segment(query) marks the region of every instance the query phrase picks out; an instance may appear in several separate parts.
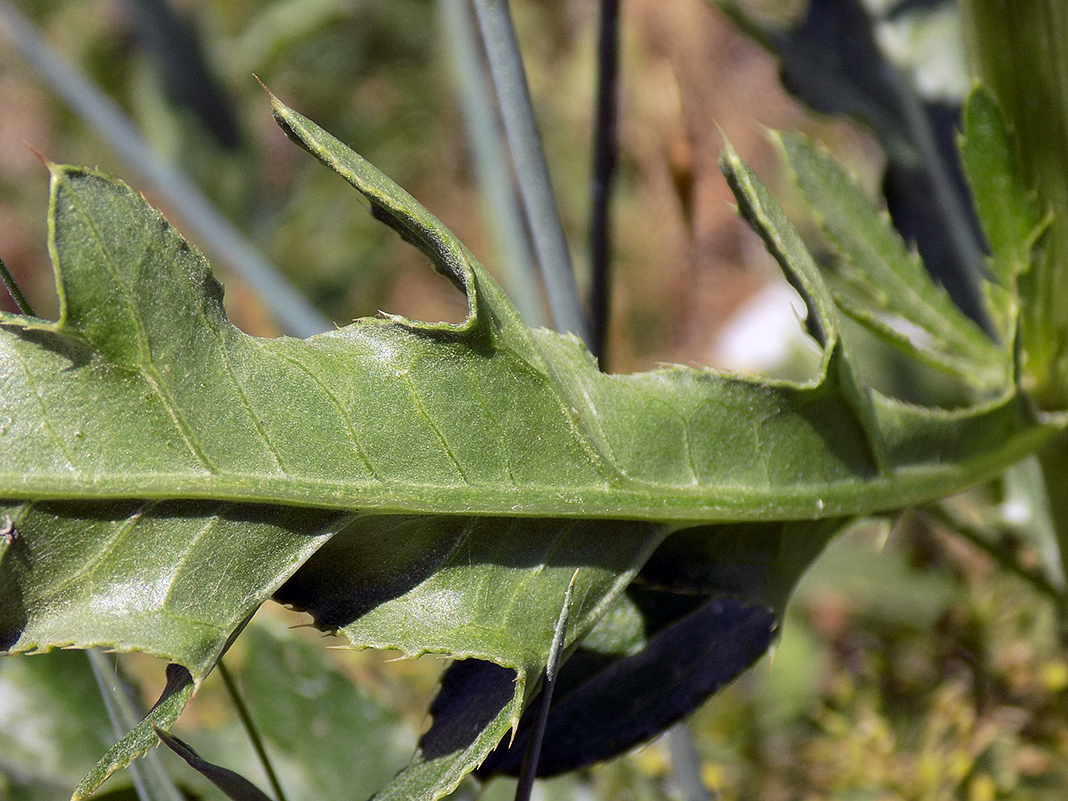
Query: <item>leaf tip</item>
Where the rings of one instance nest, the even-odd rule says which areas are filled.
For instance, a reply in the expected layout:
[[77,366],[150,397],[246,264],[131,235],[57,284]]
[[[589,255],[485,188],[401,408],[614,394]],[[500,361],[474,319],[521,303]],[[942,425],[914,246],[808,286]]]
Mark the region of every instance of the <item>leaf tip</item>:
[[523,701],[525,698],[528,674],[525,668],[516,668],[516,676],[514,680],[515,686],[509,719],[511,733],[508,747],[510,748],[514,742],[520,723],[523,711]]
[[41,161],[50,172],[56,165],[31,143],[23,139],[22,141],[23,145]]
[[720,158],[721,170],[724,164],[737,162],[741,159],[723,129],[719,127],[719,131],[724,143]]
[[279,99],[267,86],[260,78],[257,74],[253,73],[253,77],[266,94],[271,104],[273,114],[277,120],[281,116],[289,117],[291,109],[283,103]]
[[970,108],[977,106],[981,108],[996,108],[1000,114],[1000,104],[992,90],[987,85],[976,79],[972,84],[971,88],[966,98],[964,107],[966,115]]
[[273,117],[276,123],[282,130],[286,137],[306,151],[323,161],[323,157],[314,150],[308,140],[298,132],[297,127],[301,124],[299,115],[263,86],[270,99]]
[[779,155],[783,161],[788,162],[790,146],[794,135],[789,132],[764,126],[764,131],[767,138]]

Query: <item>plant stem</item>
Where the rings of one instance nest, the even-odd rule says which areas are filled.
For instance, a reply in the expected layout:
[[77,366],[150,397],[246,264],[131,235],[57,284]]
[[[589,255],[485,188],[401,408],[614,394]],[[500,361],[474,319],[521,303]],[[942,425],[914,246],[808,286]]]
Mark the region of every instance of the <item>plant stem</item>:
[[510,164],[501,140],[500,122],[494,102],[493,91],[485,75],[484,55],[479,45],[476,24],[467,0],[438,0],[439,11],[448,41],[474,167],[496,248],[501,257],[498,271],[510,296],[528,325],[538,327],[549,325],[543,302],[540,281],[534,262],[530,237],[516,192]]
[[29,316],[35,316],[31,305],[17,284],[12,274],[4,263],[0,258],[0,278],[8,291],[16,306],[21,314]]
[[[98,648],[90,648],[85,651],[117,740],[136,727],[143,716],[143,712],[130,697],[129,689],[119,675],[115,661]],[[130,763],[127,768],[130,772],[137,796],[142,801],[183,801],[183,797],[171,778],[157,752],[151,750],[139,761]]]
[[216,253],[257,291],[283,330],[295,336],[304,337],[332,329],[333,325],[282,276],[231,223],[224,218],[185,174],[165,163],[153,152],[135,127],[114,102],[87,78],[68,64],[48,46],[32,25],[6,0],[0,0],[0,30],[9,44],[50,88],[108,143],[114,152],[144,179],[167,205],[181,217],[205,248]]
[[520,50],[507,0],[473,0],[508,141],[513,157],[525,214],[546,289],[555,327],[576,334],[586,342],[590,341],[588,326],[577,292],[569,251],[553,192],[524,69]]
[[544,674],[538,709],[534,722],[534,727],[520,769],[515,797],[515,801],[530,801],[548,720],[555,683],[562,658],[569,619],[572,594],[575,579],[578,575],[577,570],[566,591],[564,600],[551,642]]
[[591,351],[598,357],[602,371],[608,371],[606,346],[610,317],[611,293],[611,230],[610,199],[618,158],[617,120],[618,113],[619,36],[620,16],[619,0],[601,0],[598,59],[598,82],[594,139],[591,224],[590,232],[591,285],[590,304]]
[[286,801],[286,797],[269,758],[262,739],[248,709],[241,696],[231,673],[220,658],[217,664],[220,676],[252,745],[274,791],[277,801]]

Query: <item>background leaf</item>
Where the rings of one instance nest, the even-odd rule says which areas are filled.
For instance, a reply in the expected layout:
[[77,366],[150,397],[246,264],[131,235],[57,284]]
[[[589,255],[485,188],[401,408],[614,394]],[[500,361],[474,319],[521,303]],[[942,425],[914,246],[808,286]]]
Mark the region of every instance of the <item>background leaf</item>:
[[917,358],[952,373],[982,391],[996,391],[1005,385],[1009,355],[960,310],[947,293],[933,282],[916,253],[910,253],[888,218],[877,213],[861,189],[828,154],[798,134],[783,133],[773,136],[811,208],[815,211],[827,237],[844,260],[841,288],[845,293],[838,303],[845,311],[879,335],[900,346]]
[[[871,127],[888,157],[882,189],[895,224],[905,238],[916,245],[932,275],[945,286],[956,303],[972,320],[985,320],[977,283],[982,259],[981,236],[968,199],[968,191],[954,144],[960,115],[959,104],[941,97],[924,99],[914,87],[913,78],[891,61],[879,45],[875,27],[881,22],[861,0],[812,0],[801,19],[792,25],[761,23],[733,0],[712,0],[744,31],[779,57],[784,87],[817,112],[850,116]],[[909,7],[928,3],[900,3],[892,13],[905,14]]]
[[0,695],[5,701],[0,707],[0,797],[36,801],[67,801],[71,789],[111,744],[106,735],[110,730],[107,713],[101,700],[85,654],[69,651],[58,651],[31,659],[0,659]]
[[414,749],[414,739],[392,714],[374,702],[367,691],[333,665],[319,645],[296,638],[277,625],[256,622],[245,631],[244,658],[239,672],[241,689],[252,716],[266,743],[289,801],[343,798],[365,798],[388,783],[399,769],[407,763]]
[[973,190],[974,202],[990,248],[989,268],[990,280],[985,286],[988,307],[1003,342],[1014,344],[1020,311],[1020,300],[1017,290],[1017,280],[1030,270],[1037,241],[1042,229],[1032,194],[1023,186],[1019,162],[1004,118],[993,95],[978,85],[972,92],[965,110],[961,155]]

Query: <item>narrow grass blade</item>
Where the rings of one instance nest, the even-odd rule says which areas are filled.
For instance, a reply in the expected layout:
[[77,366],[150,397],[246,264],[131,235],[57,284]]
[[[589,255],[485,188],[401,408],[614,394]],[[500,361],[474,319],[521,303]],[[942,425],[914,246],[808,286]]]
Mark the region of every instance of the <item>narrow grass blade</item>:
[[490,227],[500,259],[497,269],[505,288],[527,324],[534,327],[546,327],[549,323],[542,300],[542,285],[534,260],[530,238],[516,191],[509,157],[504,146],[492,88],[487,79],[476,23],[466,0],[438,0],[439,12],[448,42],[474,168]]
[[[133,763],[133,759],[151,746],[151,739],[146,737],[147,727],[117,671],[113,660],[97,649],[90,649],[86,653],[119,742],[109,752],[113,759],[104,758],[82,783],[72,797],[72,801],[89,795],[112,773],[124,766],[129,769],[140,801],[183,801],[183,797],[164,767],[157,754],[152,753],[139,763]],[[144,719],[154,726],[152,719],[155,709]],[[163,697],[172,689],[172,681],[169,681]],[[177,669],[184,673],[183,677],[190,675],[184,669]],[[184,700],[178,709],[184,708]]]
[[507,0],[474,0],[492,77],[500,104],[505,129],[514,161],[524,208],[547,291],[556,329],[576,334],[586,342],[590,341],[589,329],[576,288],[569,251],[553,192],[518,44]]
[[43,81],[112,147],[115,153],[137,171],[181,218],[206,249],[215,253],[256,289],[283,330],[295,336],[305,337],[334,328],[331,322],[321,315],[213,206],[203,194],[185,175],[156,156],[133,124],[115,103],[82,74],[68,64],[48,46],[32,25],[6,0],[0,0],[0,29],[9,44],[32,68]]

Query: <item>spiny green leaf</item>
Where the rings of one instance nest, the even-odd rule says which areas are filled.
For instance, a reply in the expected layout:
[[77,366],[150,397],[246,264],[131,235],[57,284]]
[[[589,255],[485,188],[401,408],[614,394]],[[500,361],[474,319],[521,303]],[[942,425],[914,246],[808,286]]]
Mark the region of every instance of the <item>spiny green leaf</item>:
[[[138,197],[119,183],[80,168],[54,168],[51,241],[64,306],[55,325],[8,314],[0,319],[0,360],[7,403],[5,435],[0,438],[0,491],[12,498],[180,497],[383,511],[603,517],[701,521],[790,518],[869,511],[940,494],[988,474],[968,466],[966,453],[945,449],[946,440],[903,461],[878,405],[857,388],[825,302],[808,323],[826,343],[825,374],[808,385],[779,384],[675,366],[634,376],[606,376],[575,339],[525,328],[496,285],[441,226],[348,149],[292,111],[285,123],[371,198],[376,213],[422,247],[468,294],[471,315],[460,325],[372,319],[305,340],[248,338],[224,320],[219,289],[201,258]],[[806,252],[766,191],[735,158],[726,169],[768,239],[784,238],[780,258],[809,296],[822,284]],[[1020,442],[1004,443],[1015,456]],[[975,409],[971,418],[997,411]]]
[[525,680],[542,669],[553,627],[569,583],[574,578],[570,643],[605,612],[606,604],[622,590],[672,527],[642,522],[386,515],[358,517],[304,565],[277,593],[278,600],[312,613],[320,626],[343,633],[355,646],[397,649],[410,655],[431,652],[486,659],[521,672],[517,693],[522,694]]
[[312,613],[319,625],[343,634],[355,645],[397,649],[412,655],[431,651],[494,662],[506,676],[497,692],[479,684],[460,710],[465,725],[443,720],[410,767],[385,791],[384,798],[429,799],[453,790],[466,774],[479,765],[507,731],[518,724],[523,705],[547,659],[555,623],[569,586],[574,582],[567,642],[574,644],[602,617],[672,527],[646,522],[384,515],[358,517],[319,551],[277,593],[278,600]]
[[33,534],[18,538],[0,564],[0,644],[12,652],[71,646],[144,651],[183,664],[199,682],[215,663],[231,633],[348,518],[344,515],[325,511],[185,501],[42,502],[0,506],[0,515],[10,515],[20,529]]
[[988,90],[977,85],[969,96],[964,115],[964,134],[960,145],[961,154],[972,189],[975,206],[985,232],[990,250],[989,268],[991,280],[985,287],[988,306],[1002,341],[1010,345],[1014,342],[1020,309],[1017,280],[1030,269],[1036,242],[1045,225],[1039,220],[1032,193],[1025,187],[1011,136],[996,100]]
[[[853,290],[843,298],[842,308],[888,341],[928,363],[945,370],[986,391],[1003,389],[1009,356],[962,313],[943,289],[933,283],[916,254],[909,252],[885,213],[879,214],[857,184],[850,178],[831,156],[798,134],[778,133],[772,137],[782,151],[800,188],[817,214],[826,235],[845,260],[845,288]],[[918,330],[919,336],[893,328],[897,319]]]
[[[461,324],[423,323],[395,317],[360,322],[304,341],[247,337],[225,320],[219,288],[203,259],[139,196],[117,181],[81,167],[52,167],[49,240],[62,304],[58,323],[9,314],[0,316],[0,496],[21,534],[0,560],[0,644],[9,651],[95,645],[157,652],[188,667],[199,682],[251,611],[275,590],[354,642],[481,658],[509,668],[506,690],[446,738],[431,741],[383,797],[434,798],[457,784],[514,724],[544,662],[567,584],[577,572],[571,642],[589,632],[665,534],[680,526],[719,522],[811,519],[893,508],[945,494],[985,479],[1040,445],[1055,430],[1011,386],[983,405],[950,411],[897,404],[861,385],[839,335],[833,302],[811,257],[769,192],[730,149],[722,162],[738,202],[809,306],[807,326],[824,350],[820,374],[807,384],[772,382],[676,366],[634,376],[607,376],[575,338],[527,328],[494,282],[452,235],[402,190],[316,125],[274,100],[283,128],[363,193],[375,214],[423,251],[467,295],[469,315]],[[107,764],[117,765],[148,745],[143,725]]]
[[522,700],[516,697],[513,671],[490,664],[489,676],[479,668],[486,664],[468,660],[456,664],[469,685],[455,696],[456,706],[446,706],[440,697],[429,709],[432,716],[446,721],[445,725],[434,728],[422,738],[419,751],[410,766],[399,774],[393,782],[374,796],[374,801],[420,801],[440,798],[453,791],[466,776],[477,767],[501,740],[505,738],[522,709]]
[[[967,0],[960,4],[974,70],[997,99],[1014,138],[1011,169],[1019,175],[1009,180],[1035,192],[1038,215],[1052,217],[1028,271],[1018,278],[1020,293],[1019,337],[1021,355],[1021,379],[1040,408],[1054,410],[1068,409],[1068,265],[1068,147],[1068,97],[1064,82],[1065,54],[1068,49],[1068,6],[1058,0],[1041,0],[1008,8],[989,0]],[[1014,205],[1020,201],[1020,193],[1015,188],[1003,200]]]

